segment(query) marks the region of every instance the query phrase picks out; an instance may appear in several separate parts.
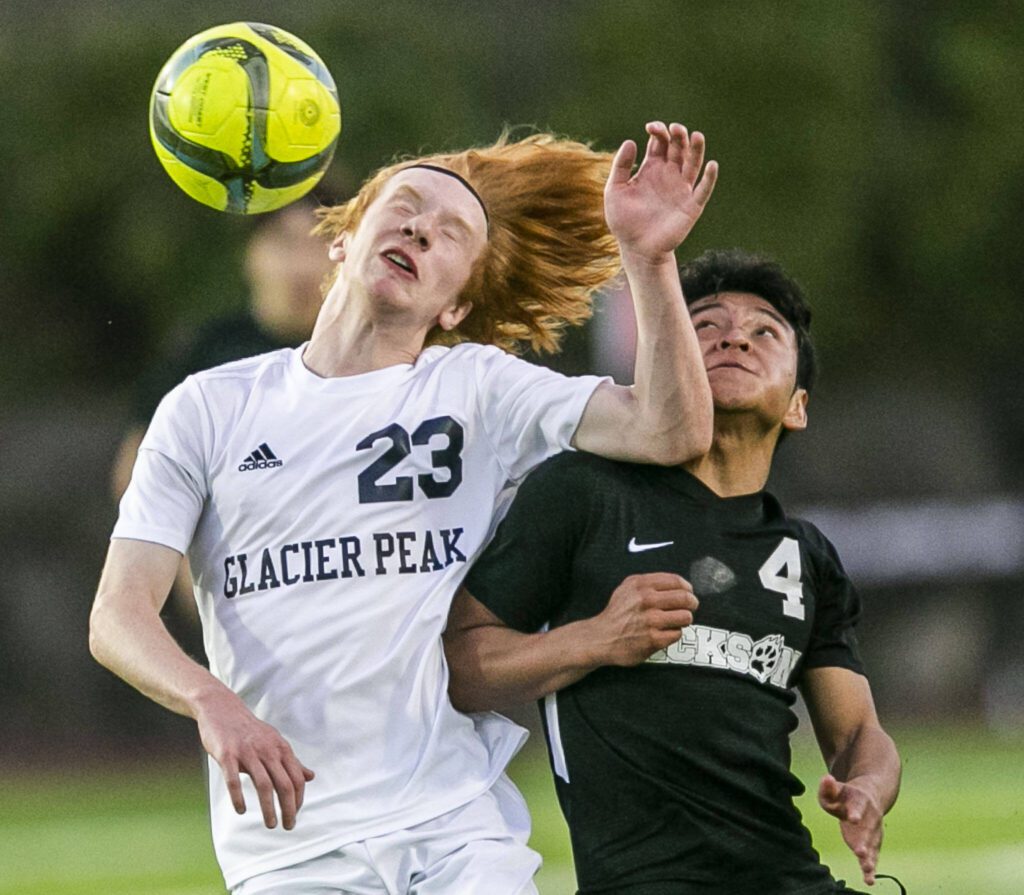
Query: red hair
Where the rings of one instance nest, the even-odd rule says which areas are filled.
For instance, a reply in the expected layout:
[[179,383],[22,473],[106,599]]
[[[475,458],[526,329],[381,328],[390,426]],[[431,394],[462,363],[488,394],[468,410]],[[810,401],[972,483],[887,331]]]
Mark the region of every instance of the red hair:
[[349,202],[321,210],[317,233],[333,237],[356,230],[365,212],[391,177],[410,166],[426,163],[446,168],[466,179],[479,194],[489,217],[488,241],[458,302],[474,304],[471,312],[456,329],[447,332],[437,327],[428,334],[427,344],[449,344],[464,341],[492,344],[514,352],[527,346],[542,351],[556,351],[565,326],[582,324],[590,315],[592,295],[621,269],[617,245],[604,220],[603,192],[612,157],[582,143],[539,133],[511,142],[507,131],[491,146],[400,161],[376,171]]

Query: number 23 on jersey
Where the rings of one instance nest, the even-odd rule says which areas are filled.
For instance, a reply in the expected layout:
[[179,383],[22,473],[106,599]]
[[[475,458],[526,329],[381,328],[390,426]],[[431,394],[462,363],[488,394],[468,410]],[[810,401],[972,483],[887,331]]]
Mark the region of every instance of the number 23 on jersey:
[[382,479],[411,454],[414,447],[430,445],[435,436],[444,439],[444,444],[431,450],[431,465],[434,470],[447,470],[447,476],[440,478],[432,472],[416,476],[416,482],[427,498],[442,498],[452,495],[462,482],[462,451],[464,443],[464,429],[459,423],[448,415],[424,420],[410,435],[399,423],[393,423],[364,437],[356,446],[357,450],[368,450],[381,440],[390,441],[390,447],[358,475],[358,488],[360,504],[414,500],[414,476],[397,476],[391,483],[380,483]]

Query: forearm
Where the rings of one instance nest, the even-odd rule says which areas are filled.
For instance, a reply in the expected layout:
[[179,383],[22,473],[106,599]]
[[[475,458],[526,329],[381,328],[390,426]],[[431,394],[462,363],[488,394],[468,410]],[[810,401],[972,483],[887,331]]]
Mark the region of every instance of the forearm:
[[699,345],[682,292],[675,257],[671,253],[659,263],[624,255],[623,263],[633,297],[637,322],[637,340],[633,392],[637,404],[638,432],[657,453],[656,461],[671,464],[680,463],[705,453],[710,447],[713,423],[712,398]]
[[895,802],[899,791],[901,775],[901,763],[894,742],[880,726],[866,725],[856,731],[827,761],[830,771],[836,779],[846,783],[856,780],[861,788],[870,787],[883,814],[887,812]]
[[526,634],[498,625],[486,625],[445,633],[444,642],[450,673],[449,692],[453,705],[461,711],[484,711],[532,701],[573,684],[601,664],[592,646],[586,622],[577,622],[540,633]]
[[123,607],[114,599],[106,600],[101,592],[96,601],[90,619],[90,650],[97,661],[152,700],[174,712],[196,719],[204,701],[216,698],[237,698],[205,668],[187,655],[169,633],[156,610],[141,612]]

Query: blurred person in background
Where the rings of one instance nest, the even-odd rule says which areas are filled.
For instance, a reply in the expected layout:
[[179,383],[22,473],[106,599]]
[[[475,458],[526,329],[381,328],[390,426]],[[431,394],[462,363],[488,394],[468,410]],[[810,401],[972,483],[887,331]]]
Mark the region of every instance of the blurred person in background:
[[580,893],[631,895],[709,895],[713,893],[815,895],[850,891],[821,864],[792,799],[804,790],[790,770],[789,736],[796,726],[794,686],[801,688],[827,768],[817,793],[822,808],[839,819],[843,839],[858,858],[866,884],[874,884],[885,815],[897,797],[901,766],[894,744],[879,723],[854,632],[861,604],[832,544],[810,523],[788,516],[765,488],[779,438],[805,428],[815,363],[809,331],[810,313],[798,286],[775,264],[740,252],[710,252],[683,268],[682,279],[714,399],[714,437],[710,452],[675,468],[620,463],[587,454],[561,454],[532,472],[457,596],[444,637],[454,706],[470,713],[540,698],[556,789],[571,835]]
[[174,344],[159,361],[144,371],[134,392],[129,427],[121,443],[111,475],[111,487],[115,500],[119,500],[127,487],[140,444],[154,412],[163,396],[190,374],[234,360],[301,344],[309,338],[323,299],[322,287],[332,268],[322,239],[313,236],[315,203],[304,200],[259,218],[245,250],[244,268],[247,288],[246,309],[211,319]]
[[[164,398],[145,436],[117,522],[91,617],[90,646],[97,659],[156,702],[195,720],[208,754],[214,844],[227,884],[235,894],[334,892],[508,895],[531,891],[539,857],[527,847],[529,813],[503,771],[526,733],[499,716],[470,719],[451,708],[440,638],[452,597],[514,483],[545,458],[572,447],[644,462],[677,463],[706,451],[711,435],[711,398],[673,254],[698,220],[715,184],[717,166],[704,163],[704,139],[677,124],[651,123],[646,154],[636,173],[637,144],[626,140],[615,157],[546,134],[391,165],[370,178],[354,199],[322,216],[337,271],[307,345],[217,367],[189,377]],[[630,282],[639,320],[635,386],[625,388],[598,377],[565,377],[505,353],[518,345],[555,349],[562,327],[587,318],[591,296],[622,268]],[[158,617],[182,554],[188,553],[211,671],[188,659]]]
[[[332,268],[323,239],[313,236],[316,204],[307,198],[281,210],[257,218],[245,250],[244,267],[248,301],[244,309],[208,320],[172,346],[159,360],[144,371],[134,391],[129,426],[119,446],[111,472],[111,490],[115,501],[119,501],[127,488],[145,431],[162,397],[191,374],[239,359],[298,345],[309,338],[323,299],[323,287]],[[198,617],[187,560],[183,558],[174,588],[174,598],[169,608],[176,637],[191,639]],[[198,651],[200,644],[190,643],[190,651]]]

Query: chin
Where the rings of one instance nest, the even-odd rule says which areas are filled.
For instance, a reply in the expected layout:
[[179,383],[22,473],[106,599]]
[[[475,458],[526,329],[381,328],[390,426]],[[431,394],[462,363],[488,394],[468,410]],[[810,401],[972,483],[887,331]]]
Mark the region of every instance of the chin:
[[396,311],[407,310],[413,307],[414,303],[413,299],[406,291],[402,289],[400,284],[388,279],[376,281],[369,291],[372,303],[376,306]]
[[737,389],[723,388],[712,388],[712,397],[715,408],[725,411],[733,411],[752,410],[756,408],[758,404],[756,397]]

